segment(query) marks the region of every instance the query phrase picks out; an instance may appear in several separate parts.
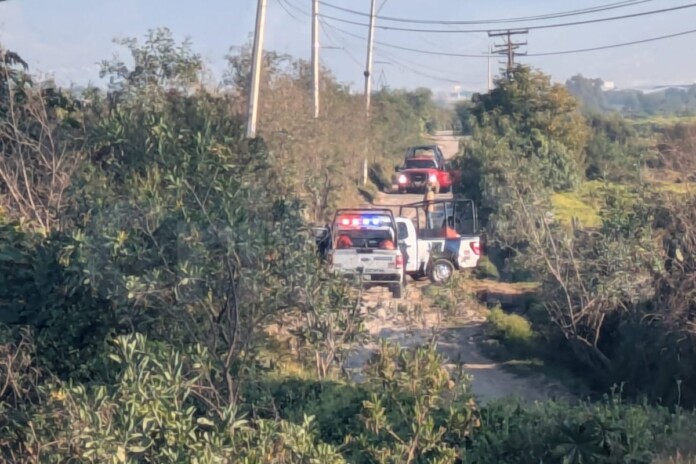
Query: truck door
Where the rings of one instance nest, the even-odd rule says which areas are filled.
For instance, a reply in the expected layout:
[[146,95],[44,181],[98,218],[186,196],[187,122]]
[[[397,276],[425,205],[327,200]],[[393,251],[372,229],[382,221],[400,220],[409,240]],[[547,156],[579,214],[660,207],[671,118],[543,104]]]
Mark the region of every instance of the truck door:
[[[400,249],[404,258],[406,272],[413,272],[417,271],[419,267],[418,252],[416,244],[415,228],[410,219],[404,218],[397,218],[398,240]],[[410,228],[408,222],[411,222],[411,226]]]

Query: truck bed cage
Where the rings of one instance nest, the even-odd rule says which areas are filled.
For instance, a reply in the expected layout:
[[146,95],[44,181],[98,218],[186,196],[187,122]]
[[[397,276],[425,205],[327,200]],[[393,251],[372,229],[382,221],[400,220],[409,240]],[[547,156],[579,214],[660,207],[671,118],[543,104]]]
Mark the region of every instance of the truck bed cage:
[[[471,233],[474,234],[479,230],[477,209],[474,201],[465,197],[460,196],[449,199],[435,199],[431,201],[436,210],[438,208],[434,205],[442,204],[445,214],[452,212],[451,218],[454,222],[454,211],[458,208],[454,205],[459,204],[469,204],[471,209],[470,225],[471,229],[467,234]],[[419,210],[424,210],[427,204],[431,202],[425,201],[420,201],[407,204],[391,205],[379,205],[382,206],[388,206],[394,208],[398,208],[398,216],[404,216],[403,212],[408,209]],[[449,204],[451,208],[447,208]]]

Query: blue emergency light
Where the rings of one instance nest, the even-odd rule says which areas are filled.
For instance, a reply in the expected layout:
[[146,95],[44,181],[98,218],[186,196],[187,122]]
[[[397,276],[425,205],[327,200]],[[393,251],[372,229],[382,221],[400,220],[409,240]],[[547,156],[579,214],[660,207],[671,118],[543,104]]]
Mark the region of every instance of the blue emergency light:
[[340,224],[344,226],[352,226],[356,227],[365,226],[380,226],[384,222],[381,217],[377,216],[373,216],[359,215],[361,216],[348,217],[344,217],[340,220]]

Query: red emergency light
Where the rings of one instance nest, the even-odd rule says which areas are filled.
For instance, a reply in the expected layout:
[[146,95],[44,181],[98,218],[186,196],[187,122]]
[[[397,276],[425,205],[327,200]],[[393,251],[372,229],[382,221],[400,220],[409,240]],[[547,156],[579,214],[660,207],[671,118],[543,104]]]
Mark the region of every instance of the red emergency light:
[[344,215],[338,217],[336,222],[340,225],[346,227],[358,227],[381,226],[387,226],[390,221],[383,216],[367,215]]

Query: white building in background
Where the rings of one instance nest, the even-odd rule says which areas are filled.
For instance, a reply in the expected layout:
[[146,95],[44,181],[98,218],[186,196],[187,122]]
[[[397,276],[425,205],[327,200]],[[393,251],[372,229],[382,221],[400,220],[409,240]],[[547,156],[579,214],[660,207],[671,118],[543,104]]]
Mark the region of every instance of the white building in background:
[[615,90],[616,86],[614,81],[603,81],[602,88],[603,91],[608,91]]

